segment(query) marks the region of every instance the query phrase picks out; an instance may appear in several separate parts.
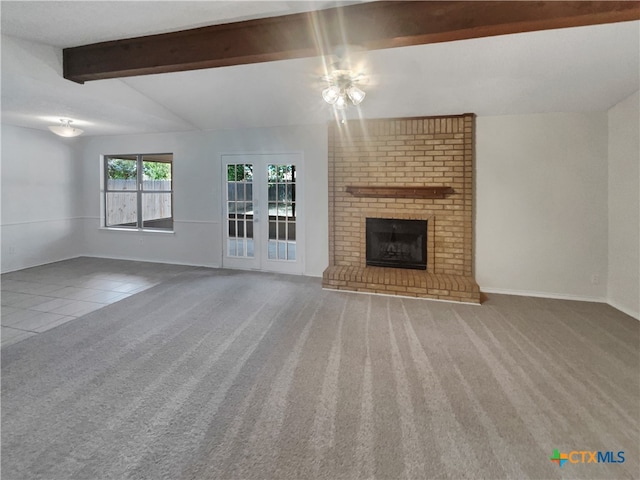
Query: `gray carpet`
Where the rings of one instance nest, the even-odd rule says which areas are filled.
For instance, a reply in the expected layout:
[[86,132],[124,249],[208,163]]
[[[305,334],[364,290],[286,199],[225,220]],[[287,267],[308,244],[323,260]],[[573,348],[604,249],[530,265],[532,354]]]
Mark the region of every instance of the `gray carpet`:
[[[34,337],[2,349],[2,479],[272,479],[575,478],[638,478],[640,376],[639,355],[640,323],[606,305],[494,295],[482,307],[323,291],[319,279],[203,269],[180,275],[157,286]],[[561,468],[549,460],[553,450],[624,451],[625,463],[566,464]]]

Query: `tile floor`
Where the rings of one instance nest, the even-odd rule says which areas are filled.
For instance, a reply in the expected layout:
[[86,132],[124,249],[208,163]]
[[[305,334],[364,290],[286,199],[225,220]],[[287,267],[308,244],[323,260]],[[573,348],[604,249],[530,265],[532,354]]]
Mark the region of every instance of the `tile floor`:
[[145,262],[84,257],[38,266],[1,275],[0,291],[1,307],[1,347],[8,345],[38,334],[151,287],[173,276],[197,267]]

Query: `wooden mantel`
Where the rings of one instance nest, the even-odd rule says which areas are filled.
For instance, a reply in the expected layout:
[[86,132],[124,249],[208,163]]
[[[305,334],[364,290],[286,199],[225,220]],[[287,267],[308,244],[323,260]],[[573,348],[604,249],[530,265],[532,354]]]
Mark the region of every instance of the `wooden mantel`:
[[356,197],[374,197],[397,198],[411,198],[434,199],[442,199],[449,195],[456,193],[452,187],[444,186],[405,187],[391,187],[361,186],[347,186],[346,191]]

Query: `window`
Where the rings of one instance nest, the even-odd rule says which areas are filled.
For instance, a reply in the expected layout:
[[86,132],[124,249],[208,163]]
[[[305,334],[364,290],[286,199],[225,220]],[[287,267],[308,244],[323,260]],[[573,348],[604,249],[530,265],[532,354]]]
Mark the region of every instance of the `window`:
[[105,227],[159,230],[173,230],[173,219],[172,154],[129,154],[127,155],[110,155],[104,157]]

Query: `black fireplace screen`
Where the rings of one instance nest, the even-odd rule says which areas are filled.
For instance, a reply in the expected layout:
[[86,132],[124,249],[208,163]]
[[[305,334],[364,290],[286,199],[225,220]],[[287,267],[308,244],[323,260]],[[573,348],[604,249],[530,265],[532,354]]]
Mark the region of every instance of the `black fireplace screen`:
[[366,218],[366,265],[375,266],[426,270],[426,246],[427,220],[407,220],[372,218]]

